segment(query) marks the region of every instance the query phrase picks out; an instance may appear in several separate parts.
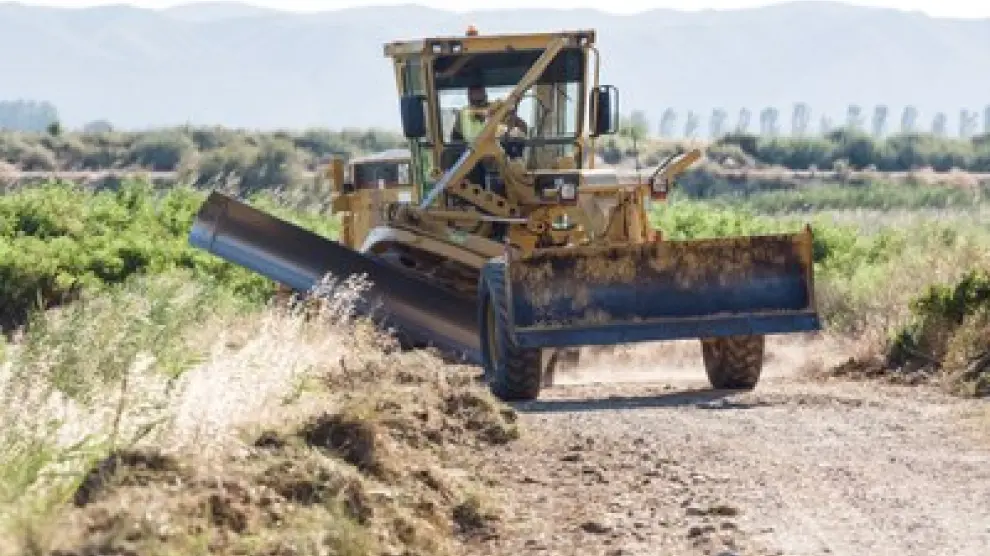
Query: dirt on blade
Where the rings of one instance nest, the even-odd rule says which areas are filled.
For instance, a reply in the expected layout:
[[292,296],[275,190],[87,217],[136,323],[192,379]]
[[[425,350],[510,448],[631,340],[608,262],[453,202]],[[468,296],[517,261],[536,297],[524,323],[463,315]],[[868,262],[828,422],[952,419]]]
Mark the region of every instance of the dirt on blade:
[[[809,373],[809,361],[827,364],[841,361],[842,345],[829,350],[823,342],[799,343],[789,339],[771,342],[772,359],[759,389],[741,394],[706,390],[703,370],[692,346],[641,347],[626,355],[621,375],[609,376],[603,367],[557,377],[568,384],[548,390],[540,401],[517,405],[524,434],[519,442],[492,450],[488,469],[501,483],[510,519],[502,536],[487,545],[485,554],[606,555],[688,554],[733,555],[979,555],[990,545],[990,414],[984,402],[952,398],[932,388],[843,381],[822,382]],[[595,380],[624,380],[627,384],[595,384]],[[650,366],[654,372],[636,372]]]

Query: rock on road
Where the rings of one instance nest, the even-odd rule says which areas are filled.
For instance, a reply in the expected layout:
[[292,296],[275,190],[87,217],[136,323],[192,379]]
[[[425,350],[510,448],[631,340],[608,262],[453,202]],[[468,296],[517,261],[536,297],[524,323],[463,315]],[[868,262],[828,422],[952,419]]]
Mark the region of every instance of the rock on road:
[[[763,381],[754,392],[708,391],[700,358],[682,345],[677,353],[646,354],[666,367],[640,376],[652,382],[628,382],[644,364],[630,359],[611,364],[626,376],[610,376],[594,368],[585,376],[558,377],[578,384],[559,384],[547,390],[539,401],[518,404],[524,438],[491,454],[478,471],[494,477],[508,507],[499,537],[471,550],[471,554],[514,555],[770,555],[986,555],[990,549],[990,412],[983,401],[955,399],[929,388],[814,380],[801,370],[809,354],[823,348],[773,339]],[[587,383],[596,377],[607,384]]]

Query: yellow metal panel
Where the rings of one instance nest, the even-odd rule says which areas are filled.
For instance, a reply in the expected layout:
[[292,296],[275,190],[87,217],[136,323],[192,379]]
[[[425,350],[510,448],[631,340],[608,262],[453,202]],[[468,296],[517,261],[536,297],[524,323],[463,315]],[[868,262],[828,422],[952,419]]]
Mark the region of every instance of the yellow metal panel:
[[342,212],[346,212],[350,210],[350,195],[343,194],[333,199],[331,207],[332,212],[337,213]]
[[384,50],[385,56],[389,57],[398,56],[406,54],[417,54],[422,52],[425,48],[425,44],[423,40],[416,40],[414,41],[399,41],[386,44]]

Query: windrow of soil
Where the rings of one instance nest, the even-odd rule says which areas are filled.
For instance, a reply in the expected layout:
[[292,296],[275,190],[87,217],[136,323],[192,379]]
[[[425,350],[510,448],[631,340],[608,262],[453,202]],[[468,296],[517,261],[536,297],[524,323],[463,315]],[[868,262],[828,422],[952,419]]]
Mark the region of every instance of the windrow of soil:
[[166,442],[143,443],[114,450],[89,470],[70,497],[50,518],[26,524],[19,547],[3,554],[44,554],[52,556],[89,556],[99,554],[317,555],[437,555],[471,553],[470,547],[499,533],[500,513],[485,485],[470,469],[491,446],[508,444],[519,437],[515,413],[490,395],[472,369],[446,366],[430,352],[400,352],[351,325],[329,333],[311,331],[299,334],[297,350],[330,345],[304,393],[270,413],[268,418],[237,430],[241,442],[220,451],[175,448]]

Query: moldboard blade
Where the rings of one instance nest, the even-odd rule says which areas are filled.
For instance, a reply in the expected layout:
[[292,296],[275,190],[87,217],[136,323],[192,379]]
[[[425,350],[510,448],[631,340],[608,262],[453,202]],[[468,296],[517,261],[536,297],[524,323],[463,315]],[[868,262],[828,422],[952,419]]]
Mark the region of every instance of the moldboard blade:
[[396,327],[409,337],[434,345],[475,363],[481,362],[475,300],[442,289],[393,265],[350,249],[345,246],[217,192],[212,192],[197,215],[189,239],[192,245],[302,292],[310,292],[328,274],[341,281],[352,275],[364,275],[372,285],[364,294],[358,310],[382,324]]
[[814,304],[811,228],[802,233],[679,241],[665,241],[637,246],[551,249],[539,251],[529,257],[509,262],[511,311],[518,344],[529,347],[604,345],[631,342],[755,334],[759,335],[820,330],[821,326]]

